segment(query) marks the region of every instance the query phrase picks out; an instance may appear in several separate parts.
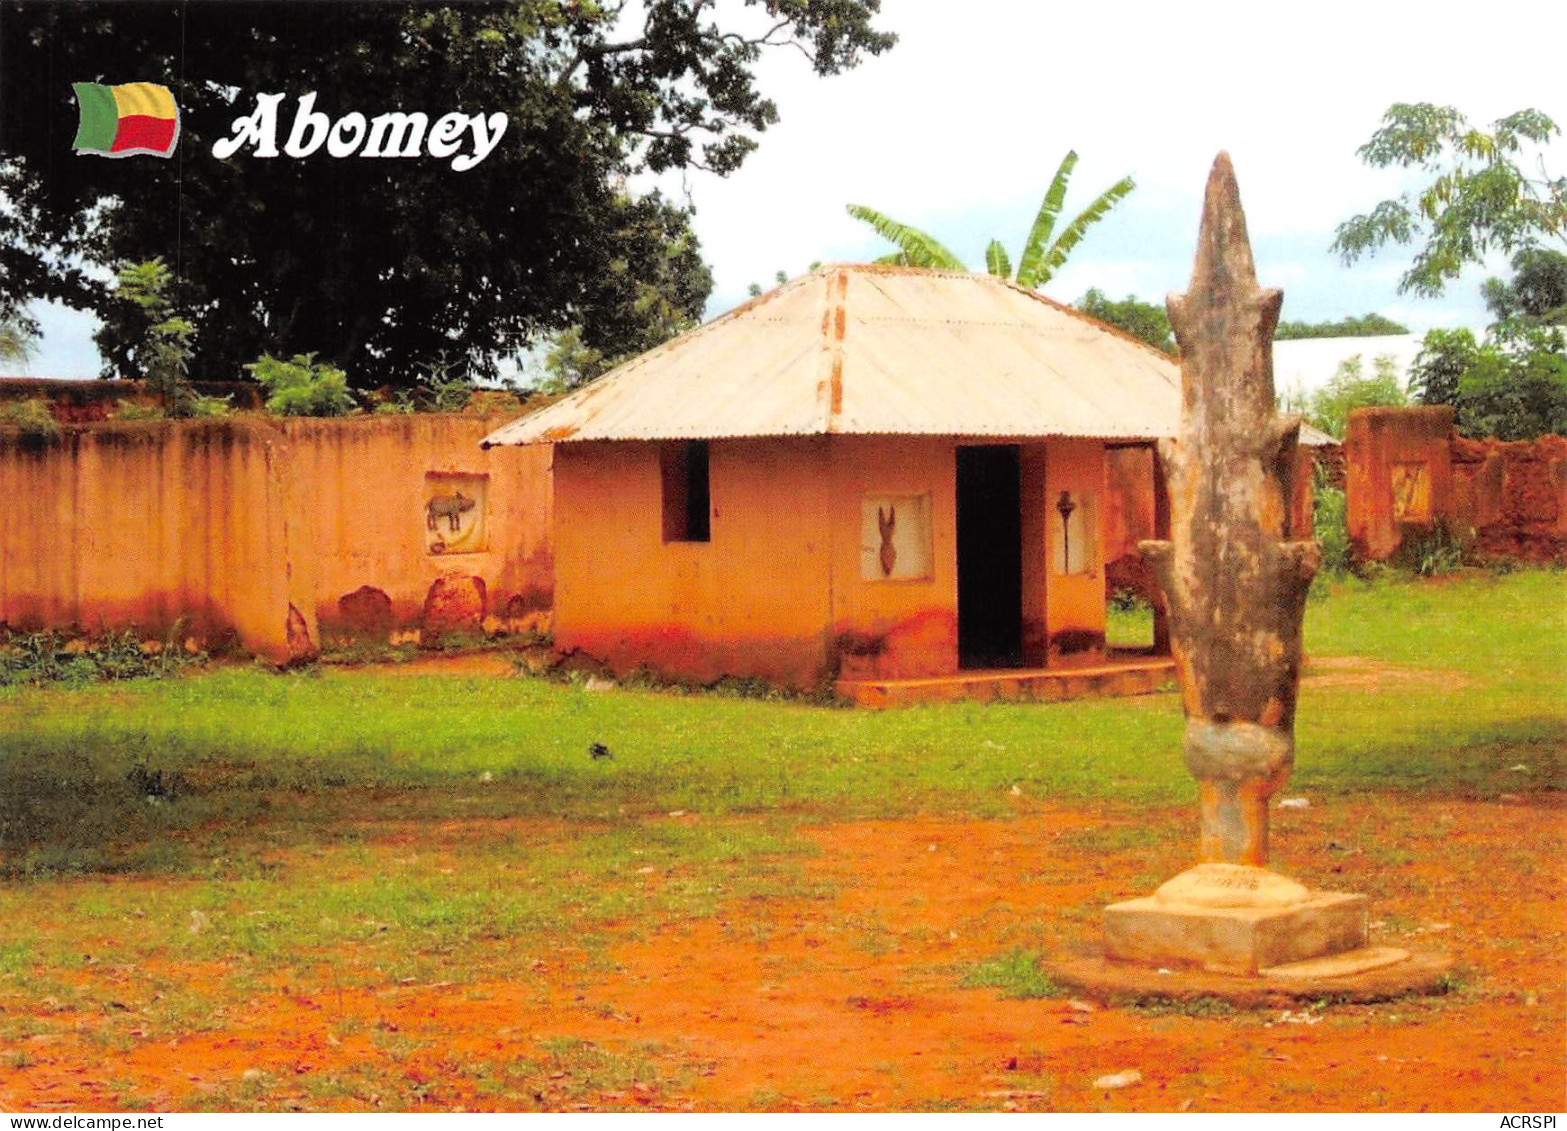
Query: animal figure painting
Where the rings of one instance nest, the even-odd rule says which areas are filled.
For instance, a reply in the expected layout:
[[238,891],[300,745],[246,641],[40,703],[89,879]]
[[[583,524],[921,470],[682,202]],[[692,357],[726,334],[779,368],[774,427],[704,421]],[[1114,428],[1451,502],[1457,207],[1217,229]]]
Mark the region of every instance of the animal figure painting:
[[430,473],[425,479],[424,523],[427,552],[435,554],[471,553],[485,550],[485,506],[487,490],[487,476],[449,473]]
[[930,498],[927,494],[878,494],[862,496],[861,529],[861,579],[867,581],[898,581],[924,579],[931,576],[932,549],[931,544]]

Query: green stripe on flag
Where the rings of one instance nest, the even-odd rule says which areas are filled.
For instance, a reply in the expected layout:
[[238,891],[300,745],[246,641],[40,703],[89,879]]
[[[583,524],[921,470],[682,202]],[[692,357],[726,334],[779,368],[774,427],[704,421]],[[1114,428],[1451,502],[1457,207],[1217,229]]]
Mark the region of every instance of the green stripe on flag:
[[80,124],[73,146],[76,150],[110,152],[118,129],[118,109],[110,86],[93,83],[74,83],[73,86],[80,109]]

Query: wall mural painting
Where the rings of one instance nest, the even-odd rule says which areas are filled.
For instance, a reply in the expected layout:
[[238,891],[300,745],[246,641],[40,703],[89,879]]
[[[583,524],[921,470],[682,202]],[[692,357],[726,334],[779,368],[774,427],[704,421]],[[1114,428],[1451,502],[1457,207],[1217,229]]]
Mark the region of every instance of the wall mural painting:
[[1090,574],[1094,568],[1094,547],[1093,530],[1094,501],[1091,495],[1063,490],[1059,492],[1052,507],[1051,568],[1055,575]]
[[480,552],[487,549],[485,523],[488,475],[433,472],[426,475],[423,521],[427,551],[432,554],[448,554]]
[[1391,483],[1393,499],[1393,517],[1401,521],[1428,521],[1431,516],[1429,476],[1428,465],[1424,462],[1398,462],[1391,466]]
[[865,580],[897,580],[928,579],[931,575],[930,495],[874,494],[862,498],[861,578]]

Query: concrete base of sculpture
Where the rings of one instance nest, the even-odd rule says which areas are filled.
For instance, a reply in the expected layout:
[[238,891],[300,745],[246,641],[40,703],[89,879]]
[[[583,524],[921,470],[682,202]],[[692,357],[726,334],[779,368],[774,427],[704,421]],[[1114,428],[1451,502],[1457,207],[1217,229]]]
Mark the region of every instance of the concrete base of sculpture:
[[1311,892],[1296,882],[1265,869],[1243,865],[1203,864],[1190,869],[1163,885],[1153,896],[1118,903],[1105,908],[1104,935],[1106,959],[1160,966],[1194,966],[1220,973],[1255,974],[1261,970],[1364,948],[1368,937],[1368,899],[1359,895]]
[[1150,982],[1146,989],[1157,994],[1164,975],[1198,973],[1228,976],[1212,986],[1203,977],[1204,992],[1225,995],[1224,984],[1278,989],[1283,997],[1301,997],[1334,986],[1351,990],[1354,986],[1424,988],[1448,968],[1444,960],[1423,959],[1405,970],[1413,982],[1391,969],[1412,961],[1408,951],[1368,945],[1368,899],[1361,895],[1310,891],[1291,879],[1257,866],[1213,863],[1194,866],[1161,886],[1153,896],[1117,903],[1104,909],[1104,961],[1079,969],[1079,975],[1117,983],[1114,971],[1132,972],[1132,982]]
[[1317,961],[1261,971],[1255,975],[1222,974],[1195,968],[1172,968],[1108,961],[1101,956],[1066,957],[1043,964],[1053,980],[1074,994],[1109,1005],[1195,1002],[1214,998],[1242,1008],[1324,1002],[1366,1003],[1390,1000],[1413,994],[1442,994],[1451,986],[1452,959],[1444,954],[1411,953],[1391,948],[1369,947],[1325,960],[1313,973],[1307,972]]

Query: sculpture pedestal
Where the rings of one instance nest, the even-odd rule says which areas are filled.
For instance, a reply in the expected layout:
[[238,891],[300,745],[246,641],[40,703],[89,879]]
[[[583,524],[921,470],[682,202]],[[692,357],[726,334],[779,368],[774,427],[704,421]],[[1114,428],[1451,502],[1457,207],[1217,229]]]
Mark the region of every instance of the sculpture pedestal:
[[1392,947],[1367,945],[1368,899],[1360,895],[1309,891],[1301,884],[1260,867],[1206,863],[1187,870],[1165,884],[1153,896],[1115,904],[1105,909],[1103,954],[1064,958],[1046,964],[1050,973],[1065,986],[1110,1003],[1217,998],[1248,1006],[1318,1000],[1375,1001],[1410,993],[1442,993],[1447,988],[1451,961],[1446,955],[1414,954]]
[[1290,964],[1344,954],[1366,948],[1368,937],[1368,899],[1360,895],[1308,891],[1304,886],[1268,870],[1245,865],[1205,864],[1189,869],[1162,886],[1155,895],[1114,904],[1105,909],[1104,928],[1105,957],[1111,961],[1133,962],[1159,967],[1197,967],[1211,972],[1250,975]]

